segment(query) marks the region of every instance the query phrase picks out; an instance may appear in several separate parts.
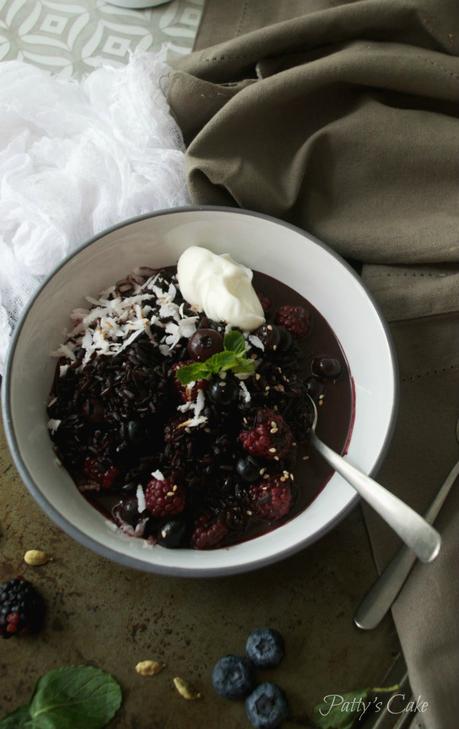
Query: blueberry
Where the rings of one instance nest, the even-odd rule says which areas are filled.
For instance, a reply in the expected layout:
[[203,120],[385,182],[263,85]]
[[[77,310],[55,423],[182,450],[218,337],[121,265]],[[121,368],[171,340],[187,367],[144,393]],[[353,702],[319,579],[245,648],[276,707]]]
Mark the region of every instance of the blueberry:
[[252,689],[254,684],[254,679],[251,666],[248,660],[242,657],[229,655],[221,658],[215,665],[212,672],[212,683],[215,690],[218,694],[226,698],[233,699],[237,699],[242,698],[248,695]]
[[127,424],[127,434],[130,441],[133,445],[140,445],[144,441],[145,437],[145,433],[143,425],[141,421],[135,420],[130,420]]
[[255,481],[259,478],[260,466],[256,460],[251,456],[239,459],[236,465],[236,469],[237,473],[240,477],[246,481],[251,482]]
[[306,382],[306,391],[314,400],[318,400],[325,392],[325,384],[318,379],[314,377],[310,377]]
[[253,334],[258,337],[264,346],[265,351],[277,351],[280,341],[280,337],[281,337],[279,329],[276,325],[270,324],[265,323],[254,331]]
[[188,342],[187,349],[188,353],[194,360],[203,361],[215,354],[223,349],[223,339],[220,333],[210,328],[206,328],[204,329],[198,329],[191,337]]
[[263,668],[274,667],[280,663],[284,655],[284,642],[282,637],[278,631],[270,628],[260,628],[251,632],[246,643],[246,653],[248,657],[255,666]]
[[277,327],[279,333],[279,337],[278,350],[284,352],[288,351],[292,345],[293,341],[293,338],[291,334],[286,328],[282,326]]
[[336,379],[341,374],[342,368],[341,364],[338,359],[329,357],[319,357],[314,359],[311,366],[311,370],[314,375],[328,379]]
[[122,499],[113,509],[113,513],[116,519],[118,517],[121,521],[134,526],[136,525],[139,519],[138,506],[138,501],[136,496],[129,496]]
[[179,519],[171,519],[160,528],[158,534],[158,543],[163,546],[169,548],[177,548],[182,545],[186,531],[186,525],[184,521]]
[[257,729],[276,729],[287,718],[289,711],[287,702],[284,694],[278,686],[268,682],[259,685],[248,697],[245,702],[247,716],[253,727]]
[[217,405],[225,407],[231,405],[238,399],[239,393],[238,385],[232,380],[223,380],[219,379],[213,382],[209,390],[209,395],[212,401]]

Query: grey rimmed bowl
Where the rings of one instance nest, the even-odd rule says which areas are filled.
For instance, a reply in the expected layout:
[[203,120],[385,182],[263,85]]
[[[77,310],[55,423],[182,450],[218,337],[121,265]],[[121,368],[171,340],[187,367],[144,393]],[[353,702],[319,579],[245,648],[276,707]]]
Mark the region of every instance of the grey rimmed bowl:
[[334,330],[346,354],[355,385],[355,421],[348,451],[348,458],[367,473],[374,471],[385,453],[393,428],[397,402],[397,372],[390,335],[373,300],[354,271],[326,246],[299,229],[270,217],[237,209],[206,207],[167,210],[127,221],[102,233],[79,248],[51,274],[29,304],[16,330],[9,354],[2,392],[2,405],[7,438],[15,464],[29,491],[50,518],[73,538],[96,552],[121,564],[147,571],[186,576],[214,576],[248,571],[286,557],[318,539],[342,518],[358,499],[354,491],[338,474],[334,474],[324,489],[307,509],[286,524],[260,537],[234,546],[207,551],[170,550],[125,536],[84,499],[65,470],[57,464],[47,429],[46,404],[56,362],[48,355],[60,344],[72,309],[85,304],[84,296],[96,294],[139,265],[158,267],[175,264],[182,251],[190,245],[203,245],[218,253],[228,252],[241,263],[274,277],[298,291],[320,311]]

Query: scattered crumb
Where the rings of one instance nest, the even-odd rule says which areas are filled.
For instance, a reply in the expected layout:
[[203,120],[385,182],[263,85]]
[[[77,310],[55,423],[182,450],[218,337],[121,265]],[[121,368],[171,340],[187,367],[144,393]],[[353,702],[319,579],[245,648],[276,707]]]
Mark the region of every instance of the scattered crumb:
[[35,567],[45,565],[50,559],[46,553],[40,550],[27,550],[24,556],[24,561],[27,565]]
[[136,672],[140,675],[145,677],[148,676],[153,676],[161,672],[165,665],[153,660],[145,660],[138,663],[135,668]]
[[177,691],[184,699],[189,700],[195,700],[201,698],[201,694],[194,689],[188,682],[179,677],[175,677],[173,680],[173,683]]

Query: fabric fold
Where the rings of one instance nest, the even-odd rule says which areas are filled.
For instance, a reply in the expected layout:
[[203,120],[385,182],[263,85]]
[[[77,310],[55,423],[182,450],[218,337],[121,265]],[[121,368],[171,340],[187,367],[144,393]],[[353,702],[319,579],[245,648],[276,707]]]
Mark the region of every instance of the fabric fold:
[[302,227],[333,246],[341,255],[367,263],[393,265],[458,263],[459,257],[457,230],[459,187],[458,122],[459,82],[459,6],[450,2],[380,2],[362,0],[319,9],[316,1],[310,13],[235,38],[185,58],[172,79],[169,96],[172,111],[185,133],[189,187],[193,202],[236,205],[281,217]]

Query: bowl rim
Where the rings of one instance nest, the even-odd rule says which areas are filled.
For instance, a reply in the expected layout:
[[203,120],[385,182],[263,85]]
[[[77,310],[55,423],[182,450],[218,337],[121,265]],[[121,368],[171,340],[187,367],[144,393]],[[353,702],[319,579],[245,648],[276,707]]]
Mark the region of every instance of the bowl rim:
[[368,475],[375,475],[380,467],[387,452],[394,433],[399,407],[399,369],[395,347],[389,327],[378,304],[359,275],[341,255],[313,235],[295,225],[267,214],[238,207],[206,205],[192,205],[168,208],[131,217],[103,230],[80,245],[61,261],[41,283],[26,305],[16,325],[8,350],[1,391],[1,408],[5,430],[6,439],[13,461],[21,479],[34,499],[50,519],[69,536],[88,549],[118,564],[145,572],[183,577],[218,577],[252,571],[284,559],[292,555],[318,540],[336,526],[356,505],[361,498],[356,492],[347,505],[326,524],[315,533],[276,553],[247,563],[221,567],[212,566],[173,568],[148,562],[127,554],[115,551],[101,544],[94,538],[84,533],[57,510],[40,489],[22,458],[14,428],[11,407],[11,381],[15,351],[24,324],[36,300],[52,279],[69,261],[103,237],[113,232],[143,220],[171,214],[197,212],[215,212],[245,215],[256,217],[287,228],[312,241],[340,262],[364,291],[380,322],[387,342],[392,372],[393,399],[388,427],[378,456],[373,467]]

